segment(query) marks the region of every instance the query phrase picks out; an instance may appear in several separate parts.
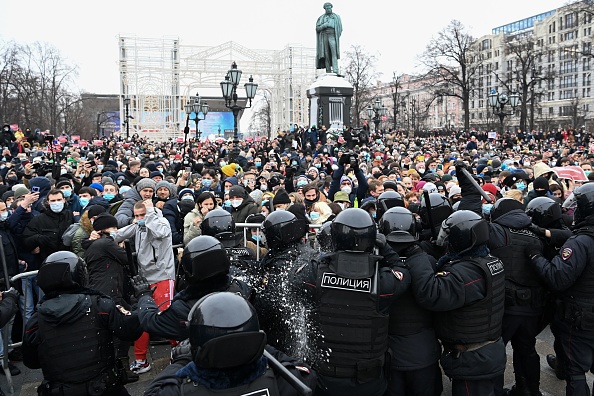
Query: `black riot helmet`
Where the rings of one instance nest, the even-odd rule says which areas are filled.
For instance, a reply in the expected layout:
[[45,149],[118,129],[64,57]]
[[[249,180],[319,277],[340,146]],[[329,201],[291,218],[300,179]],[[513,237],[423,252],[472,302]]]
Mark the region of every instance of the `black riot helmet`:
[[403,199],[402,195],[395,191],[386,191],[381,193],[377,199],[377,209],[376,218],[381,218],[386,211],[392,208],[397,207],[405,207],[404,199]]
[[88,274],[85,262],[74,253],[69,251],[59,251],[49,255],[44,261],[39,270],[37,276],[37,282],[42,291],[47,294],[52,292],[56,292],[82,288],[86,287],[88,283]]
[[188,275],[187,279],[189,282],[196,281],[201,281],[222,274],[229,274],[230,262],[222,243],[214,237],[206,235],[202,235],[194,238],[188,243],[184,249],[182,260],[182,264],[185,271]]
[[526,214],[532,219],[532,223],[543,228],[551,228],[553,225],[555,229],[560,226],[562,218],[562,213],[560,204],[548,197],[536,197],[530,201],[526,207]]
[[261,228],[265,235],[268,248],[277,249],[297,242],[306,235],[307,229],[307,223],[303,220],[297,219],[295,215],[288,211],[281,210],[270,213],[262,224]]
[[330,252],[332,249],[331,228],[332,222],[328,221],[323,223],[321,227],[317,232],[316,237],[322,251]]
[[231,214],[222,208],[216,208],[205,215],[200,225],[202,235],[207,235],[215,237],[221,241],[226,247],[234,247],[237,243],[235,223]]
[[417,241],[420,229],[416,218],[411,211],[402,207],[395,207],[388,210],[381,218],[379,224],[379,232],[385,235],[387,240],[390,242],[399,242],[404,243]]
[[468,210],[458,210],[449,216],[442,224],[440,232],[436,243],[443,246],[447,243],[449,247],[449,251],[460,254],[468,251],[480,245],[488,242],[489,238],[489,223],[476,213]]
[[230,292],[217,292],[208,295],[200,299],[193,307],[188,315],[189,329],[189,338],[194,362],[199,368],[218,369],[227,369],[237,367],[255,362],[262,356],[266,342],[266,334],[260,331],[257,313],[251,304],[241,296]]
[[439,227],[445,219],[453,213],[453,210],[449,201],[444,195],[437,193],[429,193],[429,202],[422,196],[419,213],[422,223],[423,229],[430,229],[433,227]]
[[491,221],[495,220],[501,216],[513,210],[523,210],[523,204],[517,200],[513,198],[509,197],[505,197],[496,201],[491,209],[490,214]]
[[331,226],[332,248],[333,251],[349,251],[372,252],[375,244],[377,229],[376,225],[369,213],[362,209],[358,208],[349,208],[340,212],[333,221]]
[[576,203],[576,208],[574,214],[574,223],[577,225],[585,221],[585,220],[592,219],[592,215],[594,214],[594,183],[587,183],[575,189],[573,193]]

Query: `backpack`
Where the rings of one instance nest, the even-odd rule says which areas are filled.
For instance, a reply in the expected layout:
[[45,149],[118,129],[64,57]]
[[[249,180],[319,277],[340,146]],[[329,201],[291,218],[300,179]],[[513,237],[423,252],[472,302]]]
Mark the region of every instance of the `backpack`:
[[81,227],[80,223],[74,223],[69,226],[63,234],[62,237],[62,241],[64,245],[65,246],[70,247],[72,243],[72,240],[77,230]]

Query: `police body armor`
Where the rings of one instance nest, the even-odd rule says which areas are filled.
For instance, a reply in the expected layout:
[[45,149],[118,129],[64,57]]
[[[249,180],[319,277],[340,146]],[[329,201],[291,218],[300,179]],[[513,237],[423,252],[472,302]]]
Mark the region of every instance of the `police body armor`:
[[[389,335],[403,336],[416,334],[425,328],[433,328],[432,313],[419,305],[415,299],[411,288],[409,287],[398,299],[397,303],[391,304],[389,314]],[[406,258],[400,256],[404,263],[406,263]]]
[[518,311],[524,311],[528,312],[538,310],[544,307],[547,293],[543,282],[525,255],[525,248],[539,243],[539,239],[532,231],[525,229],[515,229],[507,227],[502,227],[506,236],[506,242],[505,246],[492,250],[491,253],[502,261],[505,269],[506,291],[505,307],[509,312]]
[[319,374],[337,378],[355,378],[361,384],[381,378],[388,344],[388,330],[389,320],[388,315],[379,312],[379,289],[378,256],[362,253],[339,252],[330,255],[319,263],[316,284],[316,296],[317,306],[315,310],[323,337],[318,337],[318,348],[320,353],[328,359],[321,358],[317,369]]
[[497,340],[501,336],[502,322],[504,311],[504,301],[505,279],[503,264],[498,258],[489,255],[485,257],[467,257],[462,260],[478,267],[484,275],[486,283],[486,297],[474,303],[451,311],[440,312],[435,315],[437,336],[446,344],[453,345],[458,344],[465,345]]
[[113,372],[114,364],[114,347],[110,330],[103,325],[98,313],[97,302],[97,296],[84,295],[84,299],[91,299],[89,311],[75,322],[56,326],[45,321],[42,315],[38,315],[39,331],[43,338],[39,348],[39,356],[45,380],[53,384],[81,384],[92,380],[109,371]]
[[[561,294],[561,304],[558,308],[557,316],[569,322],[573,325],[581,330],[588,331],[594,331],[594,296],[591,290],[594,290],[594,263],[587,264],[582,273],[575,283]],[[587,235],[592,237],[591,242],[594,245],[594,227],[583,227],[575,231],[575,235]],[[565,247],[560,253],[562,257],[565,251]],[[576,237],[573,235],[570,239]]]
[[220,389],[212,390],[195,383],[190,379],[185,379],[181,386],[181,395],[206,396],[212,395],[221,396],[276,396],[280,396],[276,379],[272,369],[268,368],[264,374],[251,383],[236,387],[227,389]]

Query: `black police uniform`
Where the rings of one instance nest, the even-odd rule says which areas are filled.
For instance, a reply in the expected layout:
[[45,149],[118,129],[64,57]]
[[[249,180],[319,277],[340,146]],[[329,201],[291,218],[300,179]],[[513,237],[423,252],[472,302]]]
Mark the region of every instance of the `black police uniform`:
[[253,297],[253,289],[243,281],[232,278],[228,275],[221,275],[202,282],[188,285],[185,289],[176,294],[169,307],[161,312],[150,294],[143,294],[138,301],[138,315],[140,320],[140,324],[143,330],[158,337],[180,341],[189,337],[189,331],[186,325],[188,315],[193,305],[201,298],[213,292],[223,291],[227,291],[239,294],[250,301]]
[[585,372],[590,371],[594,364],[594,220],[590,220],[574,231],[574,236],[568,239],[561,249],[560,254],[549,261],[541,255],[532,255],[532,262],[539,273],[550,287],[558,292],[559,301],[556,313],[551,328],[555,328],[556,340],[564,361],[567,386],[566,390],[568,395],[591,395],[586,381]]
[[121,370],[116,370],[113,341],[114,335],[123,340],[134,341],[142,334],[137,314],[116,307],[112,299],[94,291],[85,288],[52,296],[46,295],[27,324],[22,348],[24,365],[32,369],[42,368],[44,380],[41,386],[40,395],[84,396],[89,395],[129,395],[121,383]]
[[[365,253],[353,253],[359,257],[342,252],[323,255],[317,260],[313,260],[303,270],[303,287],[313,307],[314,330],[311,335],[318,359],[314,366],[318,372],[318,395],[344,395],[348,394],[375,395],[382,395],[387,387],[387,379],[384,373],[388,346],[389,310],[390,306],[407,288],[410,282],[407,270],[403,266],[397,254],[388,247],[383,251],[385,258]],[[356,272],[346,277],[340,263],[348,262],[357,263],[370,273],[361,278]]]

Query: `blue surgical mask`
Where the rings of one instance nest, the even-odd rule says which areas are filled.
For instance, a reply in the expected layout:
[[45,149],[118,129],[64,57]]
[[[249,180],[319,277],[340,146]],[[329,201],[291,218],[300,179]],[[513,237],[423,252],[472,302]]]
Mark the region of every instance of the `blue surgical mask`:
[[90,200],[87,198],[79,198],[79,201],[81,205],[83,208],[87,206],[89,204]]
[[494,204],[483,204],[482,207],[482,213],[485,215],[489,215],[492,209],[493,205]]
[[376,212],[372,212],[372,216],[375,220],[376,216]]
[[0,214],[0,221],[5,221],[8,217],[9,213],[10,212],[6,211]]
[[229,207],[231,206],[231,202],[230,200],[226,200],[225,202],[224,200],[224,206]]
[[225,189],[224,192],[225,195],[229,194],[230,189],[229,191],[229,189]]
[[262,163],[260,162],[255,162],[255,166],[257,167],[261,167]]
[[185,194],[182,198],[182,200],[193,201],[194,201],[194,196],[189,194]]
[[115,239],[117,235],[117,231],[110,231],[109,236],[110,236],[114,239]]
[[307,184],[307,181],[301,180],[297,182],[297,187],[299,187],[303,186]]
[[518,182],[520,183],[516,183],[516,188],[521,191],[524,191],[526,188],[526,184],[523,182]]
[[585,175],[588,176],[590,175],[591,171],[584,171]]
[[60,213],[64,208],[64,202],[53,202],[55,203],[50,203],[50,209],[55,213]]
[[321,164],[317,163],[314,165],[314,166],[319,169],[320,167],[321,169]]
[[72,190],[68,189],[64,189],[66,190],[61,190],[65,198],[69,198],[72,194]]
[[104,193],[103,198],[108,201],[112,200],[115,196],[115,194],[105,194]]
[[141,219],[143,220],[138,220],[137,222],[138,226],[143,227],[145,226],[145,219]]
[[207,188],[211,187],[212,181],[211,179],[207,179],[203,178],[202,181],[202,185]]
[[311,220],[314,221],[318,219],[319,219],[320,215],[318,212],[313,212],[312,210],[309,215]]

